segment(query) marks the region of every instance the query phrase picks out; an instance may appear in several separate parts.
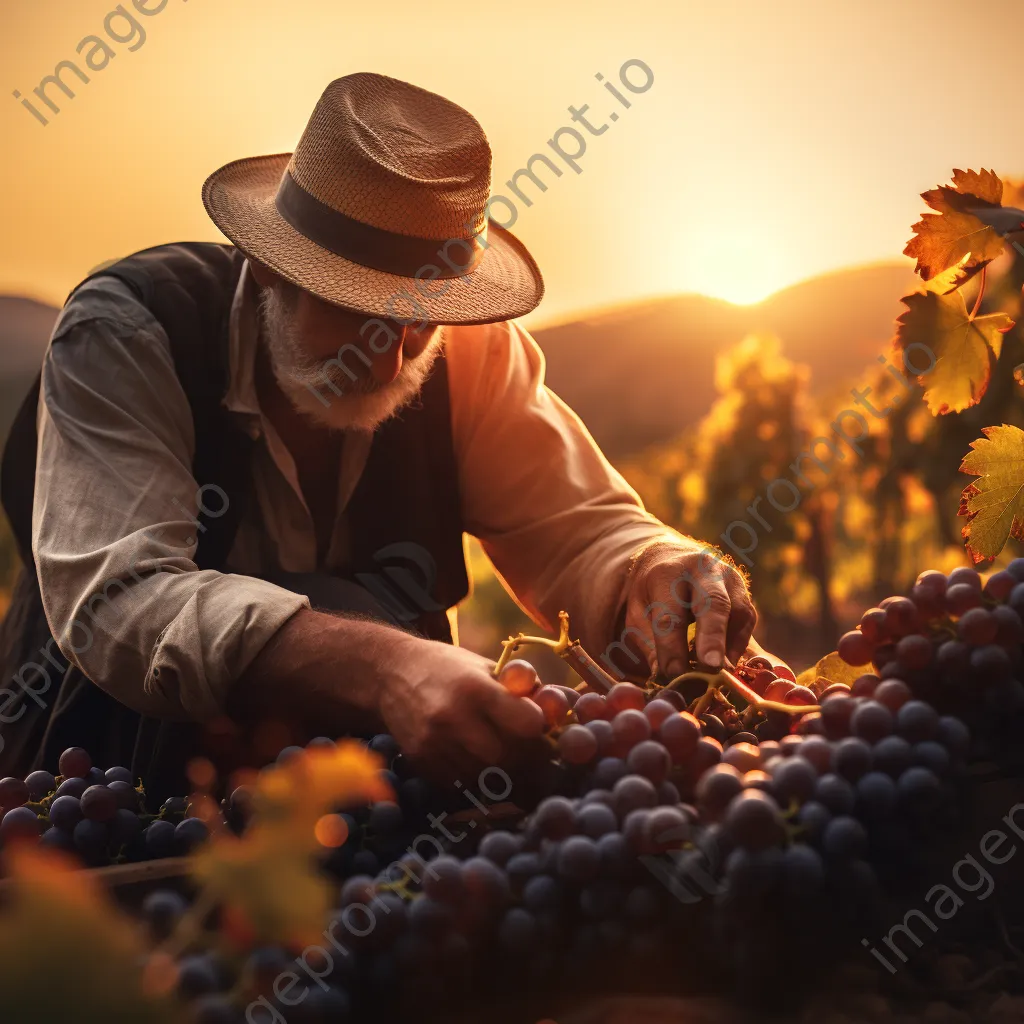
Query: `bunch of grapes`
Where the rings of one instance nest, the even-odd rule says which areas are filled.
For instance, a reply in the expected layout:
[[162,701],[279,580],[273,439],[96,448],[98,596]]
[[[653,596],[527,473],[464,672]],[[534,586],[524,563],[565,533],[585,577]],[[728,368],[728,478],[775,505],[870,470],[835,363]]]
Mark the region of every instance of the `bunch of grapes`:
[[75,855],[92,868],[117,862],[147,860],[187,854],[208,837],[207,826],[199,819],[186,816],[188,803],[184,798],[169,798],[155,815],[145,813],[143,786],[137,786],[128,768],[114,766],[104,771],[93,765],[91,757],[83,748],[71,747],[60,756],[58,777],[42,770],[33,772],[23,780],[11,777],[0,780],[0,847],[9,842],[37,839],[40,845]]

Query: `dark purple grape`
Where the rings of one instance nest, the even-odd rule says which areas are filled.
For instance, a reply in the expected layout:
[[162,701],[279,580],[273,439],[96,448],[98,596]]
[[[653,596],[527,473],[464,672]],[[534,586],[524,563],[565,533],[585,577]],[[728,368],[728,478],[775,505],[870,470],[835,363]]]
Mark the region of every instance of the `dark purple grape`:
[[982,599],[980,588],[976,589],[964,583],[959,583],[949,586],[946,595],[946,603],[949,611],[955,618],[964,615],[968,610],[980,606]]
[[628,873],[634,863],[625,837],[620,831],[602,835],[596,842],[600,860],[602,873],[610,877],[621,877]]
[[512,856],[519,852],[522,846],[522,841],[520,837],[508,831],[496,830],[484,836],[480,843],[478,851],[479,855],[485,857],[500,867],[504,867]]
[[896,726],[899,733],[911,743],[915,743],[931,739],[935,736],[938,725],[939,715],[930,704],[919,700],[911,700],[902,706],[897,713]]
[[701,736],[701,727],[696,718],[686,712],[682,712],[665,720],[658,728],[658,738],[669,752],[674,764],[683,764],[693,755]]
[[575,812],[571,801],[561,796],[551,796],[542,801],[537,808],[532,820],[532,827],[544,838],[556,840],[564,839],[573,833],[575,829]]
[[36,812],[26,806],[18,806],[7,810],[0,822],[0,842],[7,843],[16,840],[38,838],[42,830],[42,822]]
[[561,845],[558,858],[558,872],[561,877],[578,884],[583,884],[592,880],[598,875],[600,867],[598,849],[593,839],[582,835],[576,835],[565,840]]
[[52,827],[44,832],[39,840],[39,844],[42,848],[57,850],[64,853],[74,854],[76,850],[72,834],[60,828]]
[[896,644],[892,641],[888,641],[879,645],[872,656],[871,663],[876,670],[880,670],[895,659]]
[[83,817],[79,800],[74,797],[65,795],[56,798],[51,802],[48,815],[51,823],[56,827],[70,833]]
[[724,814],[729,804],[743,789],[743,774],[730,764],[718,764],[709,770],[699,779],[695,791],[696,800],[705,820],[716,821]]
[[650,780],[640,775],[631,774],[624,777],[615,784],[613,791],[616,813],[622,822],[631,811],[643,808],[654,808],[658,802],[658,796],[656,788]]
[[105,783],[109,785],[111,783],[117,781],[123,782],[129,784],[134,790],[134,779],[129,769],[122,767],[113,767],[106,770],[104,777]]
[[948,684],[956,683],[966,677],[970,669],[970,657],[971,651],[968,645],[959,640],[949,640],[940,645],[936,653],[936,665],[941,679]]
[[825,829],[832,819],[832,813],[822,804],[814,800],[810,800],[802,805],[796,816],[796,821],[802,830],[801,836],[805,841],[816,845],[820,845]]
[[948,586],[951,586],[960,584],[968,586],[980,594],[982,591],[982,581],[978,572],[974,569],[970,567],[961,566],[953,569],[948,575]]
[[106,788],[114,795],[118,807],[130,811],[137,811],[140,803],[140,795],[131,784],[120,780],[109,782]]
[[933,656],[933,646],[931,640],[919,634],[911,634],[904,637],[897,643],[896,654],[899,661],[912,671],[920,671],[926,669],[931,663]]
[[848,696],[838,695],[825,699],[820,706],[822,719],[825,730],[825,734],[829,739],[838,740],[848,735],[851,716],[857,705],[856,701]]
[[[529,879],[541,873],[541,858],[536,852],[524,852],[512,856],[505,866],[505,870],[514,888],[521,889]],[[431,862],[430,868],[437,864],[441,858]],[[459,862],[454,858],[448,858],[454,861],[457,866]],[[461,871],[458,878],[461,887]],[[436,893],[434,898],[440,898]],[[460,887],[459,894],[463,891]]]
[[504,871],[487,859],[477,856],[465,861],[462,866],[462,875],[469,903],[485,908],[495,908],[503,906],[510,897],[510,888],[508,878]]
[[204,842],[209,836],[208,826],[199,818],[186,818],[175,827],[175,846],[179,855],[185,855],[191,852]]
[[111,840],[110,829],[107,823],[85,818],[75,826],[73,833],[75,847],[89,862],[96,862],[105,856]]
[[798,755],[812,765],[818,774],[828,773],[831,769],[832,753],[832,744],[822,736],[808,736],[799,749]]
[[1024,558],[1016,558],[1011,561],[1005,570],[1015,579],[1020,582],[1024,582]]
[[87,819],[99,822],[108,822],[113,818],[118,808],[118,800],[116,794],[105,786],[89,786],[81,797],[81,807],[83,816]]
[[941,743],[934,740],[927,740],[914,745],[912,749],[912,757],[913,763],[929,769],[937,776],[941,777],[947,774],[950,768],[951,758],[949,752]]
[[428,896],[423,896],[411,903],[408,912],[408,921],[411,931],[432,940],[440,938],[452,924],[453,914],[451,907]]
[[584,726],[594,737],[597,742],[597,758],[601,759],[607,757],[613,753],[614,743],[614,731],[610,722],[600,719],[594,719]]
[[953,716],[941,716],[937,724],[936,735],[937,740],[945,747],[954,758],[966,758],[970,748],[970,733],[968,727],[959,719]]
[[971,671],[979,682],[986,685],[993,684],[1010,677],[1012,673],[1012,664],[1008,653],[1004,648],[994,644],[974,648],[971,653],[970,660]]
[[858,676],[850,688],[849,695],[853,697],[872,697],[874,693],[881,681],[880,677],[874,673],[866,673]]
[[984,595],[995,601],[1004,601],[1010,594],[1017,582],[1014,576],[1004,569],[992,574],[984,584]]
[[855,785],[857,814],[863,818],[880,819],[889,815],[895,809],[897,798],[896,784],[890,776],[880,771],[871,771],[862,776]]
[[757,789],[746,789],[729,804],[723,823],[723,831],[737,845],[753,851],[763,850],[781,843],[785,835],[785,824],[777,804],[771,797]]
[[616,830],[618,826],[618,821],[613,809],[601,803],[591,803],[580,807],[576,814],[577,827],[579,831],[595,840],[608,833]]
[[703,735],[712,737],[720,743],[724,743],[728,737],[728,733],[724,724],[721,719],[712,714],[706,714],[697,719],[700,723]]
[[885,626],[890,636],[898,638],[913,632],[921,626],[920,615],[915,604],[908,598],[899,596],[892,598],[888,598],[879,605],[884,608],[886,613]]
[[81,798],[88,786],[87,782],[83,779],[78,777],[66,778],[57,788],[54,794],[55,798],[63,796],[71,796],[77,799]]
[[[422,883],[424,893],[436,901],[457,907],[464,901],[466,891],[461,862],[453,856],[442,855],[429,862],[425,867]],[[508,866],[511,873],[513,867],[512,862],[517,858],[510,858]],[[533,857],[532,853],[521,856]],[[522,863],[516,869],[522,868]]]
[[188,908],[187,902],[183,896],[173,890],[154,890],[144,898],[141,909],[143,918],[150,930],[154,939],[159,942],[166,940]]
[[53,775],[45,771],[34,771],[25,778],[25,784],[28,790],[29,800],[38,802],[51,793],[56,789],[56,781]]
[[136,838],[142,831],[142,822],[136,813],[126,809],[118,809],[114,817],[109,824],[111,836],[111,841],[114,847],[119,847],[127,844]]
[[834,815],[847,815],[852,813],[855,805],[855,792],[853,786],[844,778],[834,773],[828,773],[819,778],[815,788],[814,799],[823,805]]
[[897,784],[900,803],[916,811],[929,811],[941,800],[941,785],[937,776],[930,769],[920,766],[913,766],[903,773]]
[[813,766],[804,758],[797,756],[783,761],[772,773],[774,792],[781,806],[788,808],[791,802],[795,801],[801,803],[809,799],[814,792],[818,779],[818,775]]
[[893,778],[898,778],[913,762],[913,755],[910,743],[900,736],[891,735],[881,740],[872,750],[872,760],[874,770],[883,772]]
[[875,700],[866,700],[854,710],[850,723],[852,735],[873,744],[888,735],[893,731],[894,720],[891,712],[882,704]]
[[498,940],[501,947],[508,952],[515,954],[523,954],[528,952],[532,949],[537,937],[538,929],[536,918],[528,910],[518,907],[513,907],[506,912],[498,928]]
[[592,778],[592,785],[596,788],[611,790],[617,782],[628,774],[628,769],[624,760],[616,757],[602,757],[595,767]]
[[825,870],[821,857],[816,850],[804,844],[796,843],[785,850],[784,855],[783,873],[786,895],[789,900],[805,904],[817,896],[825,876]]
[[646,808],[640,808],[629,812],[622,821],[621,830],[629,850],[635,856],[654,853],[652,838],[649,829],[651,810]]
[[856,737],[847,737],[836,744],[833,750],[833,771],[850,782],[854,782],[871,769],[871,747],[863,740]]
[[995,638],[996,643],[1004,647],[1010,647],[1024,643],[1024,624],[1019,613],[1007,605],[999,605],[992,609],[992,614],[997,623],[997,630]]
[[164,820],[155,820],[147,827],[144,834],[145,846],[148,856],[153,859],[160,859],[172,856],[175,851],[175,844],[174,840],[175,826],[171,822]]
[[678,807],[663,806],[651,810],[648,820],[648,832],[652,848],[655,853],[663,853],[669,850],[678,849],[690,838],[691,831],[689,819]]
[[957,632],[960,639],[971,646],[981,646],[992,643],[995,639],[998,628],[998,623],[994,615],[987,609],[983,607],[974,607],[965,612],[959,619],[957,623]]
[[861,857],[867,848],[867,834],[862,824],[853,817],[843,815],[834,818],[827,826],[822,837],[822,847],[826,855],[837,860],[851,860]]
[[1011,592],[1008,603],[1011,608],[1018,612],[1018,614],[1024,615],[1024,581],[1015,586]]

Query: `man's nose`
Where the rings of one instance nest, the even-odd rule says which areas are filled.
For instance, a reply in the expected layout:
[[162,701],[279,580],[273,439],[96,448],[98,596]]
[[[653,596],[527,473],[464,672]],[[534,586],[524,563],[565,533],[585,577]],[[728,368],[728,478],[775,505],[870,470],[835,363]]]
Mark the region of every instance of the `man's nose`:
[[380,385],[387,385],[396,379],[401,370],[403,362],[403,353],[407,327],[399,325],[396,331],[397,336],[384,352],[374,354],[372,362],[371,372],[376,382]]

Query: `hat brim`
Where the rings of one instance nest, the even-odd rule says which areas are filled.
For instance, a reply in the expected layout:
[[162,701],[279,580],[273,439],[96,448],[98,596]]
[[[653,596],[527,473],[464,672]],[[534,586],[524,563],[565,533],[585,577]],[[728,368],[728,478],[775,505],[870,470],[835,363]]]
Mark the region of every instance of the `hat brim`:
[[[440,324],[487,324],[522,316],[536,308],[543,296],[544,284],[538,267],[522,243],[506,229],[489,219],[485,249],[473,271],[460,277],[418,280],[370,268],[341,257],[304,236],[282,217],[275,204],[275,196],[292,154],[280,154],[241,159],[216,170],[202,185],[203,204],[214,223],[237,248],[303,289],[333,304],[373,316],[407,320],[412,317]],[[439,256],[438,267],[447,269]]]

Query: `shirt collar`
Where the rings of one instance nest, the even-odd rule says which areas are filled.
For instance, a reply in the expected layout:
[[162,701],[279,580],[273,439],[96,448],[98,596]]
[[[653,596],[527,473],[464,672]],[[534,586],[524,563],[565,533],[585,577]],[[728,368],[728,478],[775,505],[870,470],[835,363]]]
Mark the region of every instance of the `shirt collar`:
[[229,386],[222,402],[228,411],[249,416],[259,416],[260,412],[255,383],[255,360],[258,337],[258,320],[257,316],[258,286],[251,272],[250,265],[246,259],[237,284],[229,316]]

